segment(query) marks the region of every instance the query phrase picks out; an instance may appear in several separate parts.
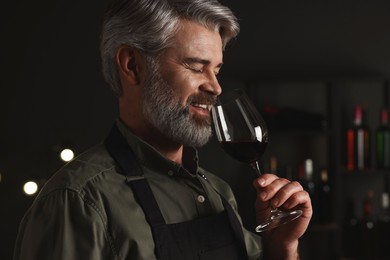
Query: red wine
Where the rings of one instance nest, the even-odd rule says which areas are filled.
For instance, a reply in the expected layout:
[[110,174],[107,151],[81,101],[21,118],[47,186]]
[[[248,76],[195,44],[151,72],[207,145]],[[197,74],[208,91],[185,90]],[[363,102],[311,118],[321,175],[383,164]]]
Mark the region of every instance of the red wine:
[[231,156],[242,162],[246,163],[250,163],[260,159],[267,145],[267,142],[251,141],[239,141],[235,142],[229,141],[224,141],[220,143],[225,151]]

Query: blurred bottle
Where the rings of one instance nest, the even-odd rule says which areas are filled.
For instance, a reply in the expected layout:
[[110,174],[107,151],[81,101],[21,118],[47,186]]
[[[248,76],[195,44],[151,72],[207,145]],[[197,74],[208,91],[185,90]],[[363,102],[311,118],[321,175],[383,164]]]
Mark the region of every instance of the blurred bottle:
[[390,204],[389,193],[386,191],[385,190],[382,194],[381,199],[381,212],[379,216],[379,222],[388,223],[390,223],[390,212],[389,214]]
[[369,189],[363,203],[363,217],[360,223],[360,243],[359,248],[361,251],[359,255],[364,259],[371,259],[375,258],[377,242],[376,233],[376,224],[374,220],[373,211],[373,207],[374,191]]
[[276,173],[278,173],[278,169],[277,160],[276,156],[271,156],[270,161],[270,173],[278,174]]
[[385,185],[385,189],[381,197],[381,210],[378,221],[377,226],[377,247],[376,252],[378,252],[378,259],[390,259],[390,250],[389,246],[390,236],[390,200],[388,190],[388,180],[386,180]]
[[324,170],[321,171],[320,180],[317,191],[318,191],[318,204],[319,222],[323,224],[328,223],[330,223],[332,218],[332,208],[331,187],[329,182],[329,178],[328,171],[324,169]]
[[313,160],[311,159],[306,159],[299,169],[299,181],[302,185],[303,188],[309,193],[311,200],[313,210],[313,214],[311,222],[314,223],[318,223],[319,217],[318,207],[317,190],[317,186],[315,182],[313,174],[314,174]]
[[377,129],[376,134],[376,163],[378,168],[383,169],[389,169],[390,167],[390,129],[388,125],[388,111],[385,107],[381,110],[380,117],[380,125]]
[[315,196],[316,191],[316,187],[313,176],[313,170],[314,172],[313,165],[313,160],[311,159],[306,159],[305,162],[305,168],[304,166],[305,172],[305,177],[307,190],[311,196],[312,197],[314,198]]
[[363,115],[363,108],[360,106],[356,106],[355,109],[354,123],[353,127],[349,128],[347,132],[347,168],[349,171],[358,170],[363,170],[369,167],[370,154],[369,143],[369,131],[368,127],[364,124]]
[[363,219],[365,226],[368,229],[373,229],[374,225],[373,214],[373,205],[374,191],[369,189],[363,203]]
[[282,174],[282,173],[278,171],[278,164],[277,157],[273,155],[269,156],[271,157],[265,159],[262,164],[263,169],[262,169],[264,172],[276,174],[276,175],[281,176]]

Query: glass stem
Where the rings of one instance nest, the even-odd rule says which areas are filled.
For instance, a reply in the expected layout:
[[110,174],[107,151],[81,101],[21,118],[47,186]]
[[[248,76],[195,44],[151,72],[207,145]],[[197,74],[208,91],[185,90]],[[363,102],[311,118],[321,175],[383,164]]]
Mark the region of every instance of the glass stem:
[[259,162],[256,160],[252,162],[251,165],[254,170],[255,170],[256,176],[256,177],[260,177],[261,176],[261,172]]

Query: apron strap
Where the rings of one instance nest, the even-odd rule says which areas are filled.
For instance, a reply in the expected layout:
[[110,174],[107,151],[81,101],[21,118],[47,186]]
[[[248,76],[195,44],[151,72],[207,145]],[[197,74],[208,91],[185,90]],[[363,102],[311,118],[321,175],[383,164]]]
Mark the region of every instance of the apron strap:
[[156,200],[150,187],[148,182],[144,179],[139,179],[137,180],[129,181],[128,183],[134,191],[134,195],[139,204],[142,208],[145,213],[146,219],[150,226],[154,228],[154,227],[166,224]]
[[241,254],[242,255],[247,257],[247,253],[245,241],[241,223],[240,223],[236,214],[228,201],[220,194],[221,199],[225,209],[227,212],[228,217],[230,221],[231,226],[235,235],[236,235],[237,240],[240,244]]
[[135,156],[132,150],[123,136],[120,132],[116,124],[115,123],[109,134],[105,140],[104,143],[108,151],[122,171],[124,171],[124,175],[130,177],[139,176],[143,176],[142,170],[140,166],[136,161]]
[[[137,177],[135,176],[143,177],[143,173],[139,163],[134,159],[136,158],[127,142],[116,125],[114,125],[104,143],[108,151],[122,170],[123,170],[125,175],[129,177]],[[129,186],[133,189],[135,198],[145,213],[146,219],[150,226],[154,227],[166,223],[159,208],[157,202],[149,185],[145,178],[135,180],[126,181]]]

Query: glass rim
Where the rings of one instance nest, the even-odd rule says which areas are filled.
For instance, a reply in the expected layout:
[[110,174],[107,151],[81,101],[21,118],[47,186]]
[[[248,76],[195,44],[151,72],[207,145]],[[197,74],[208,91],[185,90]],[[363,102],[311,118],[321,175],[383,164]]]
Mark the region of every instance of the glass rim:
[[237,99],[242,98],[248,99],[249,98],[245,91],[246,90],[244,90],[240,88],[235,88],[237,89],[230,89],[222,92],[217,98],[216,106],[224,104],[228,104],[228,103],[232,102]]

